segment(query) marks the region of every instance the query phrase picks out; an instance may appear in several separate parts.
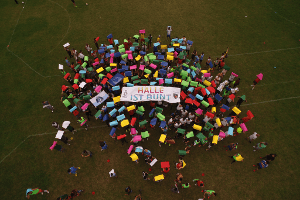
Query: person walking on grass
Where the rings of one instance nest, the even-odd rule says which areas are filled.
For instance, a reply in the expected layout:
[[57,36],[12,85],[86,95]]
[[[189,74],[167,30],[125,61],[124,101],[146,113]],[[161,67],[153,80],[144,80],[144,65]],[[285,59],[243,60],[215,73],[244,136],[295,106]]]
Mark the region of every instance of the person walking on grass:
[[266,142],[260,142],[259,144],[258,142],[256,146],[253,146],[253,148],[256,148],[252,151],[256,151],[267,147],[268,143]]
[[133,192],[132,191],[130,187],[131,186],[127,186],[125,189],[126,194],[124,195],[131,195],[129,194]]
[[35,195],[41,193],[43,195],[44,192],[50,193],[49,192],[48,190],[44,190],[37,188],[31,189],[33,188],[28,188],[26,192],[26,198],[28,199],[31,197],[29,196]]
[[242,161],[245,159],[238,153],[237,153],[233,156],[228,156],[234,159],[231,163],[231,164],[237,161]]
[[203,190],[201,191],[205,193],[204,194],[203,199],[205,199],[205,195],[207,194],[209,199],[213,194],[213,196],[217,196],[217,193],[213,190]]
[[75,3],[75,0],[71,0],[75,8],[76,7],[77,7]]
[[46,108],[51,110],[53,114],[54,108],[48,101],[43,101],[42,104],[43,104],[43,108]]

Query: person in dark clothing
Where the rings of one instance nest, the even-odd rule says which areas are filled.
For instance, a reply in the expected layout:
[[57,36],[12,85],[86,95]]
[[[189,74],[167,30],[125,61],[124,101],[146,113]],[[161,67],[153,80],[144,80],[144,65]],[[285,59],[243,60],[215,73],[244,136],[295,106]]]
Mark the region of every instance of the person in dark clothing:
[[130,187],[131,186],[127,186],[125,189],[126,194],[124,195],[130,195],[130,194],[132,191]]
[[240,106],[244,101],[247,102],[246,97],[247,96],[243,95],[241,96],[240,96],[237,102],[236,107],[238,107],[239,109]]
[[84,112],[86,115],[89,122],[90,120],[89,116],[92,116],[91,112],[89,108],[87,108]]
[[128,143],[125,137],[121,139],[120,139],[122,143],[123,146],[124,142]]
[[66,144],[69,145],[71,145],[67,142],[72,141],[70,140],[66,137],[63,135],[60,140]]
[[275,154],[269,154],[264,157],[259,157],[262,159],[266,159],[266,161],[271,162],[269,161],[274,161],[274,160],[277,155]]
[[234,88],[239,85],[240,81],[240,78],[239,78],[235,81],[234,82],[233,88]]
[[98,43],[96,39],[97,38],[94,38],[94,42],[97,49],[98,51],[99,47]]

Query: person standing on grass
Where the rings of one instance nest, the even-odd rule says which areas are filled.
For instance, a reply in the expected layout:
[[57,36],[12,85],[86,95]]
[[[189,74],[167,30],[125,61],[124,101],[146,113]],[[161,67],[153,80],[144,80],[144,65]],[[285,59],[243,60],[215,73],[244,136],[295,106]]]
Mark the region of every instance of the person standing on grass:
[[133,200],[142,200],[142,197],[140,193],[139,195],[135,196],[135,199]]
[[256,79],[253,81],[253,85],[250,86],[253,86],[252,90],[254,90],[254,89],[257,84],[258,83],[262,80],[263,76],[263,74],[261,73],[259,74],[258,74]]
[[192,45],[188,44],[187,43],[186,48],[187,58],[189,55],[190,49]]
[[100,147],[101,147],[101,151],[102,151],[108,148],[108,146],[105,141],[99,141]]
[[59,125],[57,122],[53,122],[52,125],[52,127],[56,128],[58,130],[63,130]]
[[48,190],[44,190],[37,188],[31,189],[33,188],[28,188],[26,192],[26,198],[29,199],[31,195],[35,195],[41,193],[43,195],[44,192],[50,193],[49,192]]
[[266,159],[268,162],[273,161],[274,161],[274,160],[277,155],[275,154],[269,154],[264,157],[259,157],[262,159]]
[[171,40],[170,36],[172,31],[172,29],[169,25],[167,28],[167,39]]
[[180,193],[178,187],[177,183],[175,183],[175,187],[170,189],[172,190],[171,191],[175,193]]
[[68,66],[71,67],[71,65],[67,57],[65,57],[65,61]]
[[253,148],[255,148],[253,151],[259,150],[267,147],[268,143],[266,142],[260,142],[259,144],[258,142],[256,146],[253,146]]
[[51,110],[53,114],[54,107],[47,101],[43,101],[42,104],[43,104],[43,108],[47,108]]
[[211,61],[212,63],[211,57],[209,56],[206,62],[206,66],[207,68],[210,64]]
[[233,156],[228,156],[234,159],[231,163],[231,164],[237,161],[242,161],[245,159],[238,153],[237,153]]
[[182,184],[182,188],[186,189],[190,187],[189,183],[184,183],[186,184]]
[[254,171],[253,169],[254,172],[260,169],[267,168],[269,163],[268,161],[263,160],[259,163],[256,164],[258,165],[254,165],[252,166],[257,167]]
[[[227,146],[227,147],[225,146],[223,146],[227,148],[228,147],[228,148],[230,151],[233,150],[237,149],[237,147],[238,143],[231,143],[231,144]],[[225,150],[228,151],[227,149]]]
[[124,195],[131,195],[129,194],[133,192],[132,191],[130,187],[131,186],[127,186],[125,189],[126,194]]
[[148,37],[148,41],[149,39],[148,44],[148,49],[151,48],[152,42],[152,38],[151,33]]
[[176,176],[175,182],[181,183],[183,179],[183,175],[181,173],[177,173]]
[[234,83],[233,88],[234,88],[240,84],[240,78],[239,78],[235,81],[233,81],[233,85]]
[[114,171],[113,173],[110,173],[110,177],[113,178],[111,177],[116,177],[117,179],[117,175]]
[[203,193],[204,191],[204,195],[203,199],[205,199],[205,194],[209,195],[208,196],[209,199],[211,196],[212,195],[217,196],[217,195],[214,190],[202,190]]
[[196,182],[195,185],[203,188],[204,186],[204,185],[203,181],[198,179],[194,179],[193,182]]
[[75,197],[80,196],[83,191],[84,193],[84,190],[78,190],[74,189],[73,191],[72,189],[71,195],[71,199],[73,199]]
[[204,58],[204,52],[202,52],[200,56],[200,66]]
[[241,95],[243,96],[238,96],[238,98],[239,98],[237,102],[236,107],[239,108],[240,106],[244,101],[247,102],[246,97],[246,95]]
[[247,138],[250,143],[254,140],[258,138],[257,137],[261,136],[255,132]]
[[63,135],[60,140],[66,144],[69,145],[71,145],[67,142],[72,141],[67,138],[69,137],[66,137]]
[[[77,130],[75,130],[72,126],[68,125],[69,126],[65,129],[67,129],[74,134],[74,132],[77,132]],[[65,130],[63,127],[62,130]]]
[[147,172],[143,171],[142,174],[144,180],[150,180],[150,178],[148,178],[148,174],[149,175]]
[[53,149],[57,150],[61,152],[64,152],[65,149],[60,145],[58,145],[56,144],[54,148],[50,150],[52,151]]
[[94,42],[97,50],[99,49],[98,40],[97,42],[96,38],[94,38]]
[[77,175],[77,170],[81,168],[79,167],[74,167],[74,166],[68,169],[68,171],[69,174],[75,174],[76,177]]
[[81,154],[82,157],[92,157],[92,152],[88,150],[83,150],[83,152]]

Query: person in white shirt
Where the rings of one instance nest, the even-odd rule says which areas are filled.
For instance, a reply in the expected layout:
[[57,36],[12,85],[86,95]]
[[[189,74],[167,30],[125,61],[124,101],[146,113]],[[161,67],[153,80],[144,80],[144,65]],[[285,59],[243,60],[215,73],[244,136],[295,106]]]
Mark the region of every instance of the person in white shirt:
[[189,125],[194,121],[191,119],[186,118],[186,124]]
[[179,103],[177,107],[177,111],[176,112],[177,114],[181,114],[182,109],[183,111],[183,106]]
[[188,118],[193,120],[195,117],[195,116],[191,111],[188,116]]
[[186,119],[182,118],[180,118],[180,122],[183,128],[184,127],[186,126]]
[[181,118],[182,116],[183,118],[187,116],[186,115],[188,114],[188,111],[186,110],[182,110],[181,114]]
[[182,124],[177,122],[174,124],[174,128],[176,128],[176,129],[180,127]]
[[186,44],[186,38],[187,37],[183,36],[182,41],[182,46],[185,46]]
[[205,116],[203,120],[206,124],[211,118],[207,116]]
[[80,53],[78,55],[79,58],[83,60],[84,59],[84,55],[81,50]]
[[214,76],[211,76],[206,79],[210,82],[211,82],[211,81],[213,77]]
[[228,123],[226,119],[224,117],[221,122],[222,126],[228,126]]
[[250,143],[254,140],[258,138],[257,137],[261,136],[255,132],[246,139],[248,139]]

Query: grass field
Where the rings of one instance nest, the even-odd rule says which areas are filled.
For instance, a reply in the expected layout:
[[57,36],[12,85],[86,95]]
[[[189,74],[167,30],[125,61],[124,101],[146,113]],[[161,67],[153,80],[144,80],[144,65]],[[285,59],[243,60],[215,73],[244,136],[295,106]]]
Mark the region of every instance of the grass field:
[[[0,48],[2,64],[0,69],[1,89],[0,98],[1,104],[0,125],[1,129],[0,140],[0,199],[25,200],[25,189],[37,187],[50,190],[50,194],[32,196],[31,199],[54,199],[74,189],[85,189],[86,191],[79,199],[132,199],[141,188],[143,199],[182,199],[189,200],[203,198],[200,188],[194,186],[188,189],[181,189],[179,194],[172,193],[170,189],[174,184],[176,171],[173,166],[163,182],[143,181],[141,173],[150,167],[142,161],[137,165],[125,154],[129,144],[122,146],[120,142],[112,140],[108,134],[110,130],[104,123],[93,119],[88,123],[92,128],[87,131],[80,129],[69,146],[64,146],[67,152],[63,153],[48,150],[54,139],[56,131],[50,124],[54,121],[61,123],[66,120],[71,121],[75,128],[80,128],[73,117],[60,101],[61,85],[66,84],[58,68],[58,63],[65,64],[64,59],[67,54],[61,45],[68,42],[77,50],[83,50],[87,42],[94,48],[93,37],[101,36],[99,43],[105,43],[106,36],[111,33],[120,41],[138,33],[138,29],[144,29],[155,38],[160,34],[162,38],[162,44],[167,44],[165,28],[171,24],[173,28],[172,36],[185,37],[195,42],[193,48],[205,53],[205,60],[210,56],[214,59],[229,47],[229,56],[225,62],[241,79],[239,95],[246,94],[248,100],[241,108],[242,114],[249,110],[256,116],[252,121],[247,122],[248,132],[239,136],[226,138],[211,150],[206,152],[204,148],[194,147],[184,159],[188,166],[181,171],[185,182],[191,183],[194,178],[201,178],[205,184],[205,189],[213,189],[219,194],[212,199],[299,199],[299,186],[300,171],[298,158],[300,137],[298,133],[300,107],[299,84],[300,24],[299,1],[294,0],[278,1],[265,0],[241,1],[168,1],[164,0],[142,1],[75,1],[78,7],[74,8],[71,1],[45,0],[25,0],[25,4],[16,5],[13,1],[0,1],[1,31]],[[178,139],[175,145],[158,147],[158,141],[161,131],[156,127],[148,141],[143,143],[159,161],[177,161],[177,150],[186,146]],[[259,157],[270,153],[277,153],[277,158],[268,168],[254,173],[252,165],[260,161]],[[245,162],[230,164],[230,157],[236,152],[226,152],[223,146],[232,142],[239,142],[238,152],[245,158]],[[256,140],[270,143],[266,149],[256,152],[252,151],[254,143],[250,144],[244,139],[255,131],[262,136]],[[252,92],[250,85],[260,71],[264,74],[264,78]],[[77,177],[67,174],[67,169],[73,165],[82,167]],[[47,99],[56,108],[54,113],[42,108],[42,102]],[[80,157],[83,148],[90,150],[95,154],[92,159]],[[98,143],[99,139],[108,142],[108,150],[101,152]],[[124,195],[124,190],[129,184],[134,191],[129,197]],[[119,178],[109,178],[108,172],[114,167]],[[151,174],[160,175],[160,165],[156,163]]]

